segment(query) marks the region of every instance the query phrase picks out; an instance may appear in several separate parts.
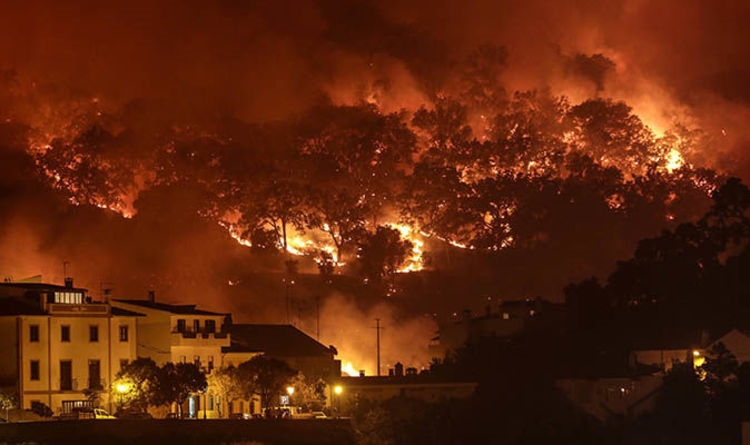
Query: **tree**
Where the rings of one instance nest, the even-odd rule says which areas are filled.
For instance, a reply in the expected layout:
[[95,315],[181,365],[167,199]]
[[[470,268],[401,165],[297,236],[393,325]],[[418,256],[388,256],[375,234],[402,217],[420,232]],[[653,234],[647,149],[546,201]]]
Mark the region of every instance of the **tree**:
[[306,377],[302,372],[298,372],[289,382],[289,386],[294,387],[293,399],[292,404],[303,407],[309,411],[321,410],[326,401],[326,382],[321,379],[313,380]]
[[364,236],[363,240],[359,244],[358,255],[361,266],[361,272],[363,276],[373,281],[380,281],[385,275],[393,275],[404,262],[413,246],[409,240],[403,240],[398,230],[383,226],[379,226],[375,232]]
[[274,406],[279,402],[278,396],[285,392],[285,388],[296,374],[294,370],[288,366],[285,362],[262,355],[257,355],[251,359],[238,365],[238,369],[241,380],[248,382],[252,382],[252,386],[253,391],[261,396],[261,400],[265,407]]
[[196,393],[205,391],[207,384],[206,377],[195,363],[177,363],[167,362],[157,370],[152,402],[156,405],[168,405],[172,403],[176,404],[180,417],[182,417],[182,405],[189,396]]
[[216,369],[208,376],[207,381],[208,385],[216,391],[218,396],[225,400],[231,412],[232,403],[236,400],[244,398],[250,398],[252,391],[252,381],[250,378],[244,378],[236,367],[230,365],[229,367]]
[[120,404],[145,412],[153,397],[156,383],[157,376],[159,369],[152,359],[143,357],[138,358],[124,365],[116,375],[116,379],[113,383],[113,389]]

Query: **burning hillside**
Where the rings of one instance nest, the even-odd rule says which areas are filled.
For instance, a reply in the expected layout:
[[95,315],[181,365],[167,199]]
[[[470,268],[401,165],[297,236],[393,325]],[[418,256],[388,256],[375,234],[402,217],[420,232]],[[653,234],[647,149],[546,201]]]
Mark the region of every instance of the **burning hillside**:
[[[126,293],[155,287],[194,299],[219,294],[213,303],[231,308],[240,303],[224,283],[247,283],[254,274],[319,274],[326,283],[332,275],[357,276],[359,285],[383,297],[414,295],[410,313],[450,313],[460,304],[455,295],[497,295],[504,298],[541,294],[556,297],[565,283],[608,271],[639,239],[703,214],[710,194],[725,174],[746,174],[747,67],[747,58],[736,50],[750,35],[727,18],[741,17],[744,7],[663,2],[653,7],[637,1],[616,1],[607,7],[585,1],[566,7],[535,1],[523,5],[485,1],[455,4],[313,0],[294,3],[189,5],[171,1],[103,5],[7,4],[0,6],[4,60],[0,66],[0,148],[4,158],[2,247],[22,255],[0,257],[6,275],[57,275],[62,260],[71,260],[83,283],[94,289],[113,281]],[[261,285],[251,296],[259,315],[278,320],[274,298]]]

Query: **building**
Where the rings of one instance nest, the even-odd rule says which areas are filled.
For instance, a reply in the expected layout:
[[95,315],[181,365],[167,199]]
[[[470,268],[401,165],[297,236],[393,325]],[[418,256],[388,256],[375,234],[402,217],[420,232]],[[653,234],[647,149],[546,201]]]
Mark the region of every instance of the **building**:
[[0,382],[7,387],[15,387],[21,409],[29,409],[35,400],[48,406],[59,415],[63,410],[95,395],[95,403],[111,410],[113,402],[111,383],[121,366],[136,357],[137,334],[136,321],[142,315],[136,312],[113,307],[106,302],[93,301],[85,289],[73,287],[73,280],[68,278],[63,286],[40,283],[8,282],[0,283],[0,358]]
[[341,377],[341,362],[335,358],[336,352],[334,348],[325,346],[292,325],[260,324],[231,324],[228,329],[231,334],[231,345],[222,349],[224,363],[236,365],[248,359],[253,355],[262,353],[272,358],[284,361],[292,368],[303,373],[308,379],[322,379],[328,383]]
[[490,337],[509,338],[519,334],[527,329],[533,324],[553,320],[562,309],[562,305],[550,303],[540,298],[508,301],[499,301],[496,311],[488,304],[484,315],[478,316],[473,316],[470,310],[466,310],[449,322],[440,324],[437,336],[431,339],[429,348],[432,357],[442,358],[448,353],[453,352],[466,344]]
[[[320,378],[327,383],[330,389],[332,382],[338,381],[341,376],[341,361],[334,358],[336,353],[335,348],[325,346],[292,325],[270,324],[231,324],[229,328],[231,345],[222,349],[222,362],[224,366],[236,366],[256,355],[263,354],[271,358],[285,362],[289,367],[302,373],[308,381],[316,381]],[[232,413],[258,414],[260,410],[260,400],[256,399],[252,401],[237,401],[231,408]],[[326,403],[330,403],[331,397],[329,396]]]
[[380,402],[398,397],[418,399],[428,402],[437,402],[443,400],[469,398],[476,390],[478,383],[469,381],[457,381],[429,373],[417,373],[416,368],[408,368],[405,373],[402,365],[397,363],[394,370],[389,370],[389,376],[375,376],[341,377],[340,382],[340,389],[332,394],[333,410],[343,413],[351,412],[360,402],[367,400]]
[[644,413],[653,409],[656,400],[656,396],[661,388],[663,380],[660,375],[618,376],[587,378],[569,378],[556,380],[556,385],[571,402],[584,412],[604,422],[618,419],[635,418]]
[[[199,309],[194,304],[172,304],[157,302],[154,291],[150,291],[147,300],[112,300],[112,306],[120,309],[137,312],[144,315],[138,319],[137,328],[139,340],[137,350],[137,357],[150,357],[159,366],[167,362],[180,363],[193,362],[208,374],[221,365],[222,348],[230,347],[230,336],[228,329],[230,322],[229,314],[212,312]],[[220,409],[221,399],[217,400],[216,393],[209,387],[207,393],[202,397],[198,395],[190,398],[185,411],[192,417],[220,417]]]

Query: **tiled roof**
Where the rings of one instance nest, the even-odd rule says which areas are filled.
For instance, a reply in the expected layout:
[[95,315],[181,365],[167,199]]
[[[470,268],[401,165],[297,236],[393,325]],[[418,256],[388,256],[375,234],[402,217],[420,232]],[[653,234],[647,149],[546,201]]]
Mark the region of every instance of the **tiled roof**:
[[290,325],[252,324],[233,324],[228,328],[231,336],[231,346],[222,348],[223,352],[263,352],[273,357],[310,357],[321,356],[332,357],[333,353],[330,349],[296,328]]
[[151,309],[160,310],[174,314],[187,315],[209,315],[224,316],[229,314],[206,311],[200,309],[196,309],[196,305],[192,304],[178,304],[180,305],[156,302],[152,302],[149,300],[114,300],[114,301]]

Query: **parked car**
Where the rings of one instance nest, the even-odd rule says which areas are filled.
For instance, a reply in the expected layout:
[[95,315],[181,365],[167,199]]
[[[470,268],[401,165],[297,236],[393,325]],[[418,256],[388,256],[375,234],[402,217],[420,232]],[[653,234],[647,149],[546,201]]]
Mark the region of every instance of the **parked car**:
[[97,419],[115,419],[115,416],[112,415],[103,409],[99,408],[94,408],[93,410],[94,418]]
[[128,409],[126,410],[119,411],[114,415],[119,419],[153,419],[153,416],[147,412],[140,411],[138,410]]
[[229,419],[238,420],[247,420],[252,419],[250,415],[246,413],[233,413],[229,415]]
[[327,417],[327,416],[324,412],[320,411],[315,411],[311,413],[313,419],[326,419]]

